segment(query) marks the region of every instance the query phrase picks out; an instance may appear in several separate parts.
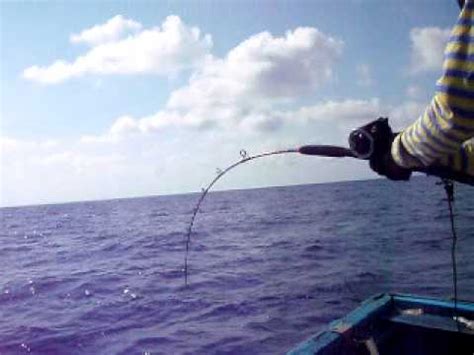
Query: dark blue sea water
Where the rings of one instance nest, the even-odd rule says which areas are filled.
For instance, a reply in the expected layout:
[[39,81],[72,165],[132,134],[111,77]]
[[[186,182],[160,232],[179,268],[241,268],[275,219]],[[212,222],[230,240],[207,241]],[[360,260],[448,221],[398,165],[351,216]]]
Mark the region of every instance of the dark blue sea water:
[[[211,193],[196,220],[190,255],[190,285],[185,288],[183,275],[184,235],[198,195],[168,196],[0,209],[1,236],[0,245],[0,354],[216,354],[220,353],[251,354],[282,353],[315,332],[322,330],[328,322],[346,313],[368,296],[382,291],[395,291],[447,297],[452,295],[450,248],[451,240],[447,205],[442,187],[435,185],[435,180],[419,177],[406,184],[379,180]],[[474,299],[474,188],[457,186],[458,262],[460,297]]]

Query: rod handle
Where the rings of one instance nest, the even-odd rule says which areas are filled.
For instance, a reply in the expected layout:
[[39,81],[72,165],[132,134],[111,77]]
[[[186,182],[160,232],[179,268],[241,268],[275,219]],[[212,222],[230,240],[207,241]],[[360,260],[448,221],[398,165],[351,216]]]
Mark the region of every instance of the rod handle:
[[342,147],[329,145],[306,145],[298,148],[298,152],[305,155],[310,155],[330,157],[355,157],[354,153],[350,149]]

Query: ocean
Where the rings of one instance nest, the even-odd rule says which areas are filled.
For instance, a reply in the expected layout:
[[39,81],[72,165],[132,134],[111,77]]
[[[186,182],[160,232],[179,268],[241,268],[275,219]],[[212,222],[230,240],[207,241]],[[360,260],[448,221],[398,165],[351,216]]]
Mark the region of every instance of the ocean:
[[[417,177],[406,183],[377,180],[216,192],[207,196],[195,224],[189,253],[189,283],[186,287],[183,271],[186,229],[199,194],[165,196],[8,208],[0,208],[0,354],[281,354],[312,334],[326,328],[328,322],[343,315],[373,294],[392,291],[448,298],[452,296],[451,239],[448,209],[443,188],[433,178]],[[456,222],[458,237],[458,257],[459,298],[474,300],[474,188],[456,184]]]

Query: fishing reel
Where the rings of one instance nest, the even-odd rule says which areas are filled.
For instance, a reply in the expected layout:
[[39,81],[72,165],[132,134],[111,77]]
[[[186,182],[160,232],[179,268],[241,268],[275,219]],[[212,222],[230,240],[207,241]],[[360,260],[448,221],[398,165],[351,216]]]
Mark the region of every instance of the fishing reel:
[[392,142],[395,136],[391,128],[388,123],[388,118],[380,117],[380,118],[352,131],[349,136],[349,148],[327,145],[303,145],[294,151],[306,155],[324,156],[327,157],[349,157],[373,161],[377,160],[387,155],[390,151]]
[[372,160],[383,156],[390,151],[394,135],[388,122],[388,118],[380,117],[380,118],[352,131],[349,136],[349,146],[356,158],[367,160]]

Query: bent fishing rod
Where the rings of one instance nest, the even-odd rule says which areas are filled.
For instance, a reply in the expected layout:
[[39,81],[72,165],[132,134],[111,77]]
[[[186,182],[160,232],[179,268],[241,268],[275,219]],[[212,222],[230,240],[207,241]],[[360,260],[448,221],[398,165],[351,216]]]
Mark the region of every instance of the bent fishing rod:
[[[305,145],[295,148],[280,150],[249,156],[245,150],[240,151],[241,159],[223,170],[217,169],[217,176],[209,183],[207,187],[202,189],[202,193],[193,211],[191,219],[187,229],[185,249],[184,271],[185,277],[185,284],[188,285],[188,258],[193,226],[201,205],[210,190],[222,177],[235,168],[240,165],[253,160],[271,156],[287,154],[300,154],[320,157],[339,158],[353,158],[361,160],[369,160],[375,156],[387,153],[390,149],[391,143],[395,134],[393,134],[386,118],[380,118],[352,131],[349,136],[349,148],[331,145]],[[455,171],[439,166],[434,166],[423,168],[414,168],[410,170],[441,178],[445,184],[454,181],[474,186],[474,176]]]

